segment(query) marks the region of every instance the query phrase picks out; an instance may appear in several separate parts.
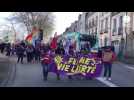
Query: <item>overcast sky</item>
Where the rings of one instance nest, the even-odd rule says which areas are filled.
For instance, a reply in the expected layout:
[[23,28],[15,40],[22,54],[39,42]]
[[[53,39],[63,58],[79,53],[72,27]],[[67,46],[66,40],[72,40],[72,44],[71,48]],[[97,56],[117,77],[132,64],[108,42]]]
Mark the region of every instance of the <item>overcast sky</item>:
[[54,12],[54,13],[56,16],[56,27],[55,31],[59,34],[62,34],[65,30],[65,29],[71,25],[71,23],[72,23],[77,20],[78,20],[79,13],[80,14],[83,12]]
[[[65,31],[65,29],[71,25],[71,23],[72,23],[76,20],[78,20],[78,15],[82,13],[83,12],[54,12],[54,14],[56,17],[55,22],[56,20],[55,26],[56,24],[54,32],[58,32],[56,33],[61,34]],[[12,13],[10,12],[0,12],[0,25],[5,25],[10,23],[6,21],[5,18],[7,17]],[[22,31],[24,30],[19,29],[19,27],[15,26],[17,27],[15,27],[18,32],[20,32],[19,36],[21,39],[22,35],[22,34],[26,33]]]

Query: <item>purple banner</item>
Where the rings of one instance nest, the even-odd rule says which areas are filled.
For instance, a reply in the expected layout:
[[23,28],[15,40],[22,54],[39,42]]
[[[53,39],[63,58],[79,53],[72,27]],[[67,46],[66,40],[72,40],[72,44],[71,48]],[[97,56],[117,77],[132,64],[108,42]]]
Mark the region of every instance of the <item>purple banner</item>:
[[53,60],[50,66],[50,71],[52,72],[59,73],[63,75],[72,75],[81,74],[82,76],[89,77],[99,77],[101,73],[102,69],[102,64],[101,60],[96,58],[91,54],[89,55],[79,55],[79,57],[75,57],[65,56],[57,55],[53,56]]

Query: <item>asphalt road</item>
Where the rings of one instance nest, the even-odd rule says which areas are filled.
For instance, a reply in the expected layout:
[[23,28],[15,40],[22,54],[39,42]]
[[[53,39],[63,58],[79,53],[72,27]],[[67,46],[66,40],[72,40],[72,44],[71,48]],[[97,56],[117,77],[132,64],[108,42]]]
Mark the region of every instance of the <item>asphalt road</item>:
[[[48,81],[43,81],[42,72],[42,68],[40,64],[27,64],[25,59],[24,63],[25,62],[24,64],[17,64],[13,75],[12,76],[11,81],[8,82],[7,87],[133,87],[134,85],[134,65],[128,65],[123,63],[117,62],[113,64],[112,69],[112,80],[110,81],[104,80],[102,77],[102,76],[96,79],[90,80],[77,80],[79,79],[70,80],[66,77],[61,77],[61,80],[58,81],[56,78],[56,75],[53,73],[49,73],[48,77]],[[14,58],[15,60],[17,59],[15,58]],[[102,73],[103,75],[103,72]]]
[[[61,77],[61,80],[57,80],[56,77],[57,76],[53,73],[49,73],[48,78],[48,80],[46,81],[43,80],[42,72],[42,68],[40,64],[29,64],[26,63],[22,64],[17,64],[16,66],[16,70],[13,72],[15,73],[10,81],[8,82],[7,87],[106,87],[108,86],[99,81],[95,79],[91,80],[83,80],[85,79],[80,80],[76,79],[72,80],[70,80],[66,77]],[[26,62],[25,60],[24,62]]]

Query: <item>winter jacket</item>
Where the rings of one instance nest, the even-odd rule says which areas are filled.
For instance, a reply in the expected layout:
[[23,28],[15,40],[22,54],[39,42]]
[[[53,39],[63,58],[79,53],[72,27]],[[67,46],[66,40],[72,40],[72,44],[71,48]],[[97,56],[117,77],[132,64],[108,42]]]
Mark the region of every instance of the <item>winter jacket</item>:
[[41,62],[44,64],[50,64],[51,63],[51,59],[50,55],[46,54],[42,54],[41,58]]
[[23,47],[17,47],[17,54],[19,55],[23,55],[25,50]]

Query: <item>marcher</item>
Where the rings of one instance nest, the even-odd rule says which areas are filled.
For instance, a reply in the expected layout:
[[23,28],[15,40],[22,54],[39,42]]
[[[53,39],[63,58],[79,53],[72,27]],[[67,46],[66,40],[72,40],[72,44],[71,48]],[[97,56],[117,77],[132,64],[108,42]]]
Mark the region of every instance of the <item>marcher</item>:
[[[72,58],[74,55],[74,51],[73,46],[70,45],[69,50],[69,54]],[[68,78],[71,79],[72,79],[72,75],[68,75]]]
[[75,55],[73,46],[70,46],[69,49],[69,54],[70,56],[74,56]]
[[57,33],[55,33],[54,37],[51,42],[50,44],[50,48],[53,50],[56,50],[57,48],[57,42],[58,36],[57,38]]
[[2,43],[0,44],[1,52],[3,54],[5,46],[5,43]]
[[51,62],[51,58],[49,54],[49,51],[43,52],[45,51],[41,51],[41,55],[42,53],[41,58],[41,64],[43,68],[43,76],[44,80],[47,80],[48,73],[50,65],[49,65]]
[[[104,78],[110,80],[111,80],[112,64],[116,57],[115,58],[115,53],[110,49],[112,48],[106,48],[103,53],[102,58],[102,59],[104,66]],[[108,77],[107,75],[108,73]]]
[[40,48],[36,46],[35,49],[34,54],[35,52],[34,56],[35,54],[35,61],[38,62],[40,61]]
[[6,56],[10,56],[11,48],[10,43],[8,43],[6,47],[6,53],[7,51]]
[[13,44],[11,48],[11,54],[12,56],[15,55],[15,45]]
[[31,45],[29,45],[26,50],[27,56],[27,62],[29,63],[30,62],[31,63],[33,59],[33,49]]
[[20,59],[22,64],[23,64],[24,51],[25,51],[24,47],[21,45],[20,44],[17,48],[17,52],[18,58],[17,62],[19,63]]

